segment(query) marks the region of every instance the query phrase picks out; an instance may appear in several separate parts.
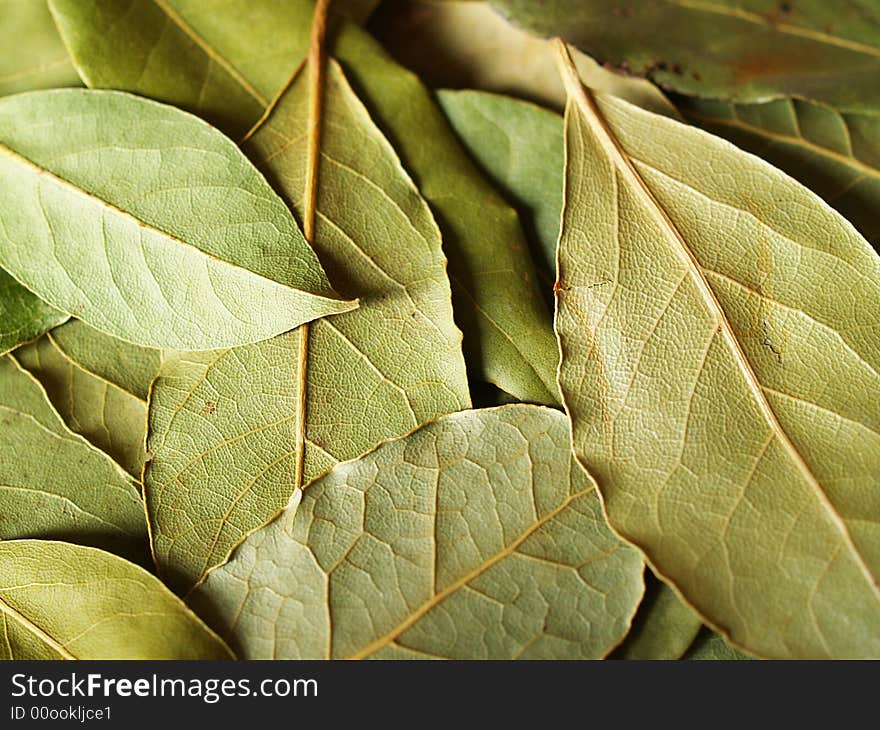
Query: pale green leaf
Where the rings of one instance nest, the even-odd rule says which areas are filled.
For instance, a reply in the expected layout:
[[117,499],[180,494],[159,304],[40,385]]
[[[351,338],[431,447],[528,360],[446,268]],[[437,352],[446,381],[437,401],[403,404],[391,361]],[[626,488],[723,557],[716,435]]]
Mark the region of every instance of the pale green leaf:
[[90,327],[80,320],[72,320],[51,331],[50,336],[56,346],[80,367],[142,400],[146,401],[151,383],[157,374],[163,358],[163,351],[134,345],[112,337]]
[[679,660],[691,646],[702,627],[702,622],[692,609],[683,603],[671,588],[657,579],[646,568],[646,590],[631,629],[625,640],[615,651],[611,658],[635,660]]
[[108,456],[68,429],[50,404],[44,391],[34,378],[18,366],[11,356],[0,357],[0,514],[0,541],[28,537],[63,539],[99,546],[139,560],[143,557],[147,541],[143,507],[137,484]]
[[[463,330],[468,359],[478,378],[493,383],[522,400],[551,403],[559,401],[555,375],[557,354],[550,327],[550,315],[541,296],[531,260],[515,213],[479,174],[449,128],[428,91],[417,77],[397,65],[368,33],[346,21],[332,33],[331,53],[340,61],[368,109],[394,145],[405,166],[436,213],[450,267],[458,321]],[[207,4],[199,0],[165,0],[163,6],[172,7],[196,37],[225,65],[235,69],[264,99],[272,97],[305,58],[314,3],[310,0],[226,0]],[[181,87],[167,88],[164,82],[150,87],[130,81],[142,72],[143,65],[117,49],[112,55],[86,44],[74,54],[85,78],[98,71],[114,75],[106,81],[112,87],[133,90],[160,99],[183,103]],[[68,12],[61,25],[68,44],[89,31],[88,25],[100,22],[99,3],[55,0],[56,16],[62,5]],[[182,46],[154,42],[151,47],[150,65],[160,69],[185,69],[186,53]],[[140,48],[153,31],[126,17],[112,28],[118,37]],[[231,99],[221,114],[234,115],[237,109]],[[192,107],[199,99],[190,97],[185,104]],[[174,78],[167,70],[162,79]],[[197,67],[187,73],[198,74]]]
[[773,0],[629,0],[625,4],[600,0],[490,0],[506,17],[544,36],[561,36],[602,62],[619,66],[629,73],[649,77],[663,87],[694,96],[730,99],[740,102],[761,102],[788,95],[823,102],[845,111],[880,111],[880,8],[875,0],[850,0],[844,3],[815,0],[784,2]]
[[428,423],[402,439],[387,442],[356,461],[342,463],[306,488],[276,520],[248,537],[227,564],[215,570],[193,596],[195,605],[246,658],[444,658],[477,659],[602,658],[625,634],[642,593],[642,563],[637,553],[620,542],[605,525],[594,484],[571,459],[567,421],[558,410],[515,404],[495,409],[459,413]]
[[697,637],[683,658],[687,660],[714,660],[718,661],[747,660],[752,659],[730,645],[720,636],[707,629],[703,630]]
[[42,0],[0,0],[0,92],[0,96],[29,90],[80,85],[79,79],[53,21],[46,2]]
[[680,98],[677,103],[688,120],[764,158],[808,186],[843,214],[876,247],[880,246],[880,160],[880,114],[840,113],[829,107],[796,99],[783,99],[761,104],[746,105],[720,101]]
[[[507,94],[560,110],[564,108],[566,95],[556,67],[551,45],[518,28],[493,11],[488,2],[438,2],[434,0],[386,0],[369,26],[376,36],[397,60],[418,74],[421,79],[434,88],[469,88]],[[676,110],[659,89],[648,81],[606,69],[584,54],[575,53],[575,61],[582,76],[596,89],[618,96],[657,113],[677,116]]]
[[462,139],[468,150],[490,177],[516,206],[525,229],[534,243],[533,256],[540,266],[548,292],[556,277],[556,251],[562,206],[564,159],[563,121],[560,115],[529,103],[486,92],[465,90],[438,92],[438,101],[456,132]]
[[810,191],[766,163],[702,131],[650,113],[616,99],[586,93],[568,67],[566,206],[560,240],[556,323],[562,354],[560,381],[578,458],[597,480],[613,529],[642,549],[651,563],[713,627],[750,652],[767,657],[880,657],[880,594],[876,583],[880,565],[880,311],[880,259],[854,228]]
[[42,540],[0,541],[0,659],[136,659],[141,660],[234,659],[226,645],[176,597],[155,578],[144,570],[120,558],[93,548]]
[[[355,458],[383,439],[404,434],[429,419],[468,407],[467,379],[461,349],[461,335],[453,321],[450,290],[439,232],[428,207],[334,62],[326,70],[314,245],[340,291],[362,300],[357,311],[311,323],[307,335],[302,329],[256,345],[197,356],[185,354],[168,358],[152,390],[149,444],[152,460],[146,473],[146,495],[155,555],[163,578],[182,592],[201,580],[210,568],[225,561],[233,547],[285,505],[295,489],[299,400],[306,401],[304,484],[340,460]],[[248,152],[301,215],[308,156],[308,85],[305,73],[299,75],[248,144]],[[306,356],[300,354],[304,336]]]
[[41,383],[50,401],[69,428],[106,453],[139,482],[145,458],[144,451],[147,413],[146,402],[86,371],[62,353],[48,335],[15,351],[15,359]]
[[67,320],[69,316],[49,306],[23,287],[4,271],[0,270],[0,356],[24,343],[32,341],[52,328],[57,326]]
[[0,206],[17,214],[5,215],[0,233],[0,266],[48,303],[112,335],[143,345],[198,350],[262,340],[320,316],[351,309],[354,304],[339,300],[285,205],[231,141],[197,118],[176,109],[119,92],[75,90],[33,92],[0,99]]

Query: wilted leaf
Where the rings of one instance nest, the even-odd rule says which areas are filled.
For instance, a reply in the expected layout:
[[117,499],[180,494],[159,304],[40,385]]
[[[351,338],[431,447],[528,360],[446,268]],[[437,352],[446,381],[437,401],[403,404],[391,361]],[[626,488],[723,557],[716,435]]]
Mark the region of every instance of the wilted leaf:
[[[329,48],[341,63],[380,127],[386,133],[427,201],[434,207],[443,234],[460,324],[464,332],[466,348],[477,378],[490,382],[523,400],[553,404],[559,400],[555,381],[556,347],[550,332],[550,321],[516,215],[474,168],[419,79],[393,62],[373,37],[351,23],[342,23]],[[165,0],[209,48],[268,99],[286,80],[306,55],[313,0],[225,0],[221,15],[210,4]],[[114,73],[107,85],[180,102],[179,88],[170,93],[162,83],[150,88],[134,82],[126,54],[92,53],[87,45],[75,56],[85,79],[93,72]],[[60,23],[68,44],[100,22],[99,3],[55,0],[56,16],[63,4],[68,13]],[[149,63],[157,68],[183,69],[187,58],[180,45],[154,44]],[[145,29],[134,19],[123,18],[112,29],[118,37],[135,46],[143,46]],[[236,114],[232,98],[224,111],[216,113]],[[191,97],[186,103],[191,108],[199,99]]]
[[163,350],[141,347],[107,335],[78,320],[72,320],[51,331],[50,336],[56,346],[80,367],[142,400],[146,401],[151,383],[157,374],[163,359]]
[[69,428],[106,453],[139,482],[145,459],[144,448],[147,413],[146,402],[86,371],[62,353],[48,335],[19,349],[14,352],[15,359],[41,383],[50,401]]
[[826,103],[843,111],[880,112],[880,19],[875,0],[852,0],[844,4],[817,0],[800,0],[791,3],[774,0],[715,0],[711,2],[700,0],[627,0],[626,4],[599,0],[490,0],[495,7],[517,23],[545,36],[561,36],[599,60],[619,66],[628,72],[650,78],[663,86],[688,95],[729,99],[739,102],[761,102],[789,95]]
[[28,93],[0,99],[0,202],[4,223],[0,237],[0,266],[48,303],[112,335],[143,345],[189,349],[208,349],[264,339],[320,316],[351,309],[354,305],[338,299],[286,207],[230,140],[197,118],[175,109],[123,93],[72,89]]
[[867,239],[877,247],[880,241],[880,115],[839,113],[829,107],[796,99],[783,99],[762,104],[745,105],[719,101],[680,98],[679,107],[689,120],[710,131],[731,140],[739,146],[760,156],[788,173],[820,195],[854,224]]
[[584,90],[568,66],[566,209],[560,238],[557,329],[562,352],[560,381],[578,458],[597,480],[613,528],[642,549],[658,572],[672,581],[700,614],[736,644],[767,657],[880,657],[880,595],[875,581],[880,565],[880,491],[876,490],[880,461],[880,258],[850,225],[810,191],[769,165],[704,132]]
[[615,651],[611,658],[618,659],[645,660],[673,660],[681,658],[693,643],[702,627],[702,623],[699,617],[677,597],[674,591],[656,578],[646,568],[646,590],[630,631],[625,640]]
[[136,483],[109,457],[69,430],[52,407],[40,385],[9,356],[0,358],[0,512],[0,541],[26,537],[40,537],[60,539],[95,545],[138,559],[144,555],[147,541],[143,506]]
[[[565,90],[558,74],[552,49],[548,43],[514,26],[492,10],[488,2],[437,2],[433,0],[385,0],[369,27],[398,61],[417,73],[423,81],[435,88],[469,88],[508,94],[562,110],[565,104]],[[575,62],[583,78],[598,90],[615,95],[658,113],[676,116],[676,110],[659,89],[648,81],[605,69],[585,54],[575,53]]]
[[[153,459],[146,473],[146,494],[155,554],[163,577],[179,590],[191,588],[212,567],[225,561],[234,545],[284,507],[294,490],[340,460],[354,458],[384,439],[408,432],[426,420],[470,405],[460,335],[453,321],[450,292],[439,232],[429,209],[335,63],[328,67],[324,99],[314,237],[315,247],[335,284],[345,293],[362,298],[358,310],[311,324],[307,333],[299,330],[257,345],[197,356],[185,354],[168,359],[152,391],[149,446]],[[250,156],[277,185],[292,207],[303,216],[309,154],[309,92],[306,73],[300,73],[247,145]],[[305,399],[305,455],[302,479],[297,478],[300,399]]]
[[518,404],[489,410],[458,413],[427,424],[402,439],[388,442],[356,461],[342,463],[305,489],[301,502],[252,535],[238,549],[229,563],[214,571],[194,595],[195,603],[248,658],[599,658],[624,636],[642,593],[642,560],[606,528],[592,480],[571,461],[567,420],[556,410]]
[[0,96],[37,89],[80,85],[79,77],[70,60],[53,21],[46,3],[40,0],[0,0]]
[[4,640],[0,644],[0,659],[234,659],[224,643],[176,597],[153,576],[137,566],[97,549],[43,540],[0,541],[0,625]]

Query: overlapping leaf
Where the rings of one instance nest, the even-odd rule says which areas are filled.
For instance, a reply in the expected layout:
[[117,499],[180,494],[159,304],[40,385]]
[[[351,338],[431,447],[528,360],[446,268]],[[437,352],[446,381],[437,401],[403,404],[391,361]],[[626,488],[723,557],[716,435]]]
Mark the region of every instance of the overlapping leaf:
[[[396,59],[418,74],[424,82],[436,88],[468,88],[508,94],[561,110],[565,104],[565,91],[556,68],[552,48],[546,42],[514,26],[491,9],[489,2],[437,2],[433,0],[385,0],[369,28]],[[575,61],[581,74],[594,87],[656,112],[676,116],[675,109],[658,88],[646,80],[605,69],[585,54],[575,53]]]
[[51,338],[47,336],[14,352],[15,359],[41,383],[50,401],[69,428],[106,453],[139,482],[145,458],[145,442],[147,415],[146,402],[85,370],[61,352]]
[[879,657],[880,491],[876,490],[880,454],[880,259],[853,227],[801,185],[769,165],[715,137],[616,100],[587,93],[568,66],[566,207],[560,239],[557,328],[562,354],[560,385],[572,422],[575,453],[596,478],[613,528],[640,547],[661,574],[672,581],[697,610],[736,644],[767,657]]
[[[550,329],[550,317],[540,293],[528,251],[514,212],[474,168],[419,79],[393,62],[378,43],[352,23],[342,23],[330,46],[379,124],[387,134],[425,197],[435,210],[444,238],[459,320],[471,364],[477,376],[524,400],[546,403],[556,402],[555,367],[557,355]],[[269,99],[306,55],[313,0],[227,0],[220,15],[209,5],[178,0],[166,0],[161,5],[174,10],[202,46],[223,65],[233,69],[264,97]],[[164,78],[155,87],[142,84],[152,73],[133,83],[144,68],[138,58],[125,55],[113,40],[114,54],[108,54],[108,44],[79,43],[101,21],[101,2],[52,1],[64,36],[85,79],[101,72],[105,84],[196,107],[198,99],[182,99],[184,86],[166,84],[186,67],[187,52],[181,46],[157,41],[154,26],[143,27],[136,17],[123,16],[113,27],[114,35],[137,48],[151,48],[150,67]],[[214,114],[233,119],[237,108],[230,97],[228,106]],[[199,76],[200,61],[186,73]]]
[[80,85],[79,77],[71,62],[53,21],[46,3],[39,0],[0,0],[0,96],[29,90]]
[[[152,460],[146,473],[146,493],[154,550],[162,575],[174,586],[184,591],[203,578],[209,569],[225,560],[234,545],[284,507],[296,487],[300,401],[305,399],[303,484],[340,460],[356,457],[382,439],[404,434],[428,419],[469,406],[460,332],[454,325],[439,231],[424,201],[335,64],[328,68],[324,95],[315,230],[315,247],[340,290],[362,301],[357,311],[312,323],[308,332],[296,331],[257,345],[197,356],[185,354],[168,358],[152,390],[149,445]],[[302,215],[309,155],[309,94],[306,74],[300,73],[248,144],[248,153],[273,180],[294,209]]]
[[58,326],[67,320],[69,316],[48,305],[23,287],[8,274],[0,269],[0,356],[22,344],[32,341],[52,328]]
[[762,104],[745,105],[719,101],[680,98],[679,107],[689,120],[716,134],[727,138],[739,146],[760,156],[794,177],[821,196],[852,222],[876,248],[880,244],[880,158],[880,115],[840,113],[827,106],[796,99],[783,99]]
[[880,112],[880,12],[874,0],[852,0],[846,3],[831,3],[824,0],[800,0],[790,3],[764,0],[629,0],[624,4],[595,0],[490,0],[506,17],[544,36],[561,36],[599,60],[623,67],[628,72],[649,77],[665,88],[696,96],[728,99],[740,102],[761,102],[782,97],[798,97],[826,103],[841,111]]
[[147,541],[143,506],[136,483],[109,457],[69,430],[52,407],[39,384],[8,355],[0,359],[0,524],[0,541],[28,537],[41,537],[63,539],[99,546],[138,560],[144,557]]
[[115,556],[96,549],[58,542],[38,540],[11,540],[0,543],[0,659],[234,659],[226,645],[176,597],[153,576],[142,569]]
[[157,374],[165,354],[160,350],[140,347],[112,337],[92,328],[78,320],[72,320],[54,329],[50,335],[52,341],[65,355],[80,367],[142,400],[146,401],[151,383]]
[[173,108],[113,91],[57,90],[22,94],[0,99],[0,206],[17,214],[5,217],[0,232],[0,265],[47,303],[117,337],[144,345],[188,349],[207,349],[262,340],[320,316],[351,309],[355,304],[339,300],[285,206],[232,142],[198,119]]
[[402,439],[385,443],[358,460],[342,463],[305,489],[301,502],[244,541],[228,564],[214,571],[194,595],[195,604],[247,658],[598,658],[609,652],[625,633],[643,590],[639,555],[615,538],[605,525],[593,483],[571,460],[567,420],[557,411],[534,406],[516,405],[481,411],[466,411],[429,423]]

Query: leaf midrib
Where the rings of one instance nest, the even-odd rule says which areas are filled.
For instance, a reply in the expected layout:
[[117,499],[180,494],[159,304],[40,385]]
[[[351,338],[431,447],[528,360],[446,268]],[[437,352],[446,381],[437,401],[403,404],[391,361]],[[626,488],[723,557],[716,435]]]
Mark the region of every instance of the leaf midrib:
[[79,197],[96,203],[114,215],[122,218],[145,230],[171,242],[180,245],[212,262],[244,273],[248,276],[266,282],[271,286],[300,292],[304,295],[323,301],[332,301],[344,304],[341,300],[334,300],[320,294],[303,290],[298,290],[286,284],[268,278],[243,266],[216,256],[167,232],[162,230],[90,192],[61,177],[32,161],[0,142],[0,154],[9,157],[14,163],[22,166],[39,178],[44,178]]
[[864,558],[856,547],[845,523],[814,474],[783,428],[770,404],[763,387],[740,344],[721,304],[708,281],[702,267],[674,222],[639,173],[626,150],[617,138],[590,91],[582,84],[565,45],[558,41],[562,61],[564,82],[570,98],[581,110],[591,129],[624,176],[628,177],[636,195],[641,197],[647,208],[658,218],[660,223],[677,243],[676,250],[682,258],[690,275],[710,312],[714,314],[717,328],[732,352],[746,382],[768,425],[808,484],[831,520],[836,527],[874,596],[880,601],[880,591]]
[[60,643],[45,631],[31,621],[25,616],[11,606],[2,598],[0,598],[0,611],[8,616],[14,621],[60,655],[64,660],[75,660],[78,658],[72,654]]
[[[593,492],[595,487],[591,484],[586,488],[571,494],[564,499],[561,504],[541,517],[537,518],[522,534],[495,554],[461,577],[451,583],[440,592],[436,592],[427,600],[389,632],[352,655],[350,659],[363,659],[397,640],[403,633],[417,623],[422,617],[448,597],[504,559],[516,553],[518,547],[542,527],[559,515],[577,499]],[[439,514],[435,512],[435,523]]]

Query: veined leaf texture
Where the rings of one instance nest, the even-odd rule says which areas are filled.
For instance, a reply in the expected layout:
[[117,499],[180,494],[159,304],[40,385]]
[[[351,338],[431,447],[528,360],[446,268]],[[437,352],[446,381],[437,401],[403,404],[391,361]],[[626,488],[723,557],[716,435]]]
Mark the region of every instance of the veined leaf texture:
[[641,558],[607,529],[592,480],[571,460],[567,420],[557,411],[526,404],[462,412],[428,423],[402,439],[386,442],[358,460],[341,463],[306,489],[283,514],[244,541],[227,564],[213,572],[193,596],[193,603],[243,657],[296,659],[441,658],[478,659],[602,658],[624,637],[643,590]]
[[764,162],[698,130],[586,90],[566,58],[564,66],[570,95],[567,111],[565,208],[558,255],[557,328],[562,355],[560,382],[579,460],[596,478],[613,528],[644,551],[649,562],[712,624],[738,645],[767,657],[864,657],[880,655],[879,533],[876,476],[880,462],[880,340],[880,259],[855,229],[808,190]]

